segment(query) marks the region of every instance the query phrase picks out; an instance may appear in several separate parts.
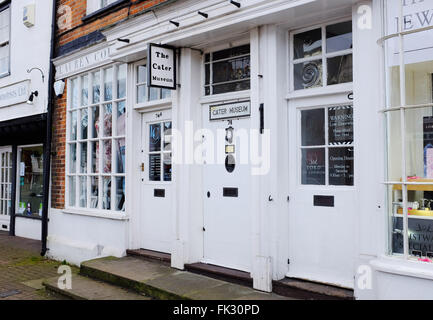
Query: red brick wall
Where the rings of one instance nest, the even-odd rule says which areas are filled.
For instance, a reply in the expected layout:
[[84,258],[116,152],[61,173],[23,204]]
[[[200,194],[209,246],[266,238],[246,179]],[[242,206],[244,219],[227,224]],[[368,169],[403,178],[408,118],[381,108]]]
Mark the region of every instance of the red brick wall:
[[[98,30],[116,23],[153,6],[169,0],[132,0],[125,6],[119,8],[110,13],[100,16],[96,19],[85,22],[81,21],[86,14],[87,0],[58,0],[57,5],[58,9],[62,9],[62,5],[71,10],[58,10],[57,16],[58,20],[65,21],[66,15],[70,17],[70,26],[62,28],[58,27],[57,33],[56,46],[62,46],[71,41]],[[66,137],[66,105],[67,89],[66,87],[63,96],[56,99],[53,114],[53,146],[52,171],[51,208],[62,209],[65,205],[65,191]]]

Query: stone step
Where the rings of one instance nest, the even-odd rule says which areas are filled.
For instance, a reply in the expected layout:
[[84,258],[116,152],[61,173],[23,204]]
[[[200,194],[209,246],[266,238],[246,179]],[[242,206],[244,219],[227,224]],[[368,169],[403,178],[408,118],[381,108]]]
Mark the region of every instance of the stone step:
[[58,277],[51,278],[44,281],[43,284],[47,291],[67,297],[74,300],[150,300],[151,298],[145,296],[104,282],[95,280],[90,278],[74,274],[72,277],[72,289],[60,289],[58,286]]
[[185,265],[185,270],[213,278],[238,284],[250,287],[253,287],[253,280],[248,272],[241,271],[214,265],[201,263],[195,263],[193,264],[189,264]]
[[127,250],[127,255],[131,256],[144,259],[150,261],[157,261],[165,264],[166,265],[170,266],[171,262],[171,256],[170,254],[154,251],[143,249],[137,249],[135,250]]
[[313,282],[297,279],[290,278],[286,278],[278,281],[273,281],[273,292],[280,295],[293,297],[298,299],[331,300],[354,300],[353,290],[342,288],[337,287],[330,285]]
[[134,291],[156,299],[167,300],[175,299],[178,300],[273,300],[288,299],[277,295],[259,292],[254,289],[188,272],[176,270],[160,263],[153,262],[134,257],[129,256],[122,258],[116,258],[110,257],[88,261],[81,264],[80,274],[95,279],[114,285]]

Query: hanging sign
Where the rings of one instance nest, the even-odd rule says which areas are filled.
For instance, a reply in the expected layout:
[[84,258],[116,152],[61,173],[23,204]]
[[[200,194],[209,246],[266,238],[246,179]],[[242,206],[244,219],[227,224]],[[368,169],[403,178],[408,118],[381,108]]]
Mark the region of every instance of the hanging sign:
[[244,101],[240,102],[232,103],[210,106],[210,121],[217,120],[233,119],[237,118],[248,117],[251,115],[251,105],[250,101]]
[[170,46],[153,44],[149,44],[148,55],[148,86],[151,87],[163,88],[167,89],[176,90],[176,48]]

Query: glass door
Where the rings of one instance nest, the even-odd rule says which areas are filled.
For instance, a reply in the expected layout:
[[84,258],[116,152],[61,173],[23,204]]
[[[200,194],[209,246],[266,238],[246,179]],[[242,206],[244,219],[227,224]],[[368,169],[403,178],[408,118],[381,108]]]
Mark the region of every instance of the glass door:
[[9,219],[11,204],[11,184],[12,162],[12,155],[10,147],[0,148],[0,230],[8,230],[9,226],[10,218]]

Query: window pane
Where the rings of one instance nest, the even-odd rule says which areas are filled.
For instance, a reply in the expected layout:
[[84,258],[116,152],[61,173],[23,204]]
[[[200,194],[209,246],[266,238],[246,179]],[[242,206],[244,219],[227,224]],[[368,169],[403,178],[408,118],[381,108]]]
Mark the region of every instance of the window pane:
[[93,86],[92,84],[93,92],[93,98],[92,102],[94,103],[98,103],[100,100],[100,73],[99,71],[93,73]]
[[121,64],[123,65],[118,66],[117,80],[117,98],[122,98],[126,97],[126,81],[127,69],[127,65],[125,64]]
[[87,173],[87,142],[83,142],[85,143],[80,143],[81,152],[80,167],[80,173]]
[[147,93],[148,89],[147,85],[139,85],[141,86],[137,86],[137,103],[142,103],[147,102]]
[[298,34],[294,35],[294,59],[299,59],[319,55],[322,53],[322,33],[321,28],[317,29]]
[[116,135],[118,136],[122,136],[125,135],[126,115],[126,102],[124,101],[122,101],[117,103],[117,131]]
[[163,99],[170,98],[171,96],[171,90],[169,89],[161,89],[161,98]]
[[354,153],[353,148],[329,148],[329,184],[337,186],[354,186]]
[[250,89],[250,80],[246,80],[246,81],[237,82],[224,84],[218,85],[213,86],[213,94],[219,94],[223,93],[241,91]]
[[87,206],[87,177],[83,176],[80,176],[79,179],[79,188],[80,192],[79,201],[79,206],[83,208],[86,208]]
[[19,197],[19,207],[24,208],[23,214],[30,216],[39,216],[41,206],[43,199],[43,146],[37,146],[35,147],[26,147],[21,149],[20,156],[20,174]]
[[327,79],[328,85],[332,85],[336,84],[352,82],[353,80],[353,71],[352,58],[352,54],[349,55],[341,56],[327,59],[328,76]]
[[99,173],[99,142],[96,141],[91,143],[91,150],[92,154],[91,159],[91,167],[92,173]]
[[206,85],[210,84],[210,64],[206,64],[208,65],[205,65],[205,83]]
[[400,110],[385,113],[385,121],[387,128],[388,136],[393,138],[391,139],[386,139],[387,147],[388,171],[387,169],[388,178],[387,176],[388,181],[400,181],[402,178],[402,145],[401,122],[401,115]]
[[72,113],[71,111],[71,126],[70,139],[71,141],[76,140],[77,140],[77,124],[77,111],[73,111]]
[[76,173],[76,168],[77,150],[77,146],[74,142],[73,144],[70,144],[70,148],[69,159],[70,159],[69,164],[69,172],[72,173]]
[[116,152],[117,164],[116,173],[125,173],[125,139],[119,139],[115,141],[116,145]]
[[172,147],[172,122],[166,122],[163,124],[164,128],[164,147],[163,145],[164,151],[171,151]]
[[247,79],[250,78],[250,56],[216,63],[213,64],[213,73],[212,80],[214,84],[221,82],[225,82],[230,81]]
[[314,149],[302,149],[301,178],[302,176],[301,183],[305,185],[325,185],[325,181],[326,177],[325,172],[325,148],[316,148]]
[[104,100],[107,101],[111,100],[113,99],[112,90],[113,72],[113,68],[109,68],[109,69],[104,70]]
[[116,180],[116,199],[115,210],[118,211],[125,211],[125,178],[123,177],[117,177]]
[[102,200],[102,209],[109,210],[111,210],[111,178],[109,177],[103,177],[103,181]]
[[91,131],[92,135],[92,138],[98,138],[99,136],[99,130],[100,126],[99,121],[99,106],[96,106],[91,108],[92,116],[92,127]]
[[80,138],[83,140],[88,138],[88,112],[87,107],[86,109],[82,109],[80,113],[81,113],[80,130]]
[[83,106],[87,106],[88,104],[88,95],[89,77],[90,76],[86,75],[82,77],[82,94],[81,92],[82,99],[81,97],[82,102],[81,105]]
[[0,47],[0,74],[3,74],[8,73],[10,68],[9,69],[10,60],[9,56],[10,52],[10,46],[9,44],[2,47]]
[[213,53],[213,61],[224,59],[226,59],[237,56],[248,54],[250,53],[250,45],[248,44],[246,45],[245,45],[233,48],[223,50],[219,51]]
[[301,126],[302,146],[318,146],[325,145],[325,109],[321,108],[322,109],[305,110],[301,111]]
[[333,145],[352,144],[354,140],[353,133],[353,106],[336,106],[328,109],[328,126],[329,144]]
[[297,90],[316,87],[322,87],[322,77],[323,71],[322,64],[322,60],[316,60],[314,61],[307,62],[296,64],[294,66],[294,89]]
[[111,173],[112,152],[112,142],[111,140],[107,140],[103,142],[103,173]]
[[161,151],[161,124],[159,123],[157,124],[151,124],[149,127],[149,152],[157,152]]
[[69,184],[68,189],[69,187],[69,206],[73,207],[75,206],[76,198],[76,181],[75,177],[69,177]]
[[149,101],[152,101],[160,99],[160,95],[161,89],[152,87],[150,87],[149,90]]
[[99,181],[98,177],[91,177],[91,191],[90,208],[94,209],[97,208],[98,208],[98,198],[99,192],[98,194],[99,186]]
[[9,8],[0,12],[0,43],[4,43],[9,41],[10,33],[10,10]]
[[147,70],[146,66],[138,66],[137,75],[137,83],[146,83],[147,81]]
[[326,27],[327,43],[326,41],[327,47],[327,52],[329,53],[343,50],[352,49],[352,21],[347,21],[349,22],[345,22],[332,25]]
[[159,154],[152,154],[150,155],[149,156],[149,180],[152,181],[161,181],[161,155]]
[[79,95],[78,88],[78,79],[76,78],[72,80],[71,81],[71,92],[70,99],[71,108],[74,109],[78,107],[78,93]]
[[172,154],[170,153],[165,153],[164,156],[163,166],[164,172],[164,181],[169,182],[172,180]]
[[112,134],[112,105],[111,103],[103,106],[104,114],[104,121],[103,125],[104,129],[104,137],[110,137]]

